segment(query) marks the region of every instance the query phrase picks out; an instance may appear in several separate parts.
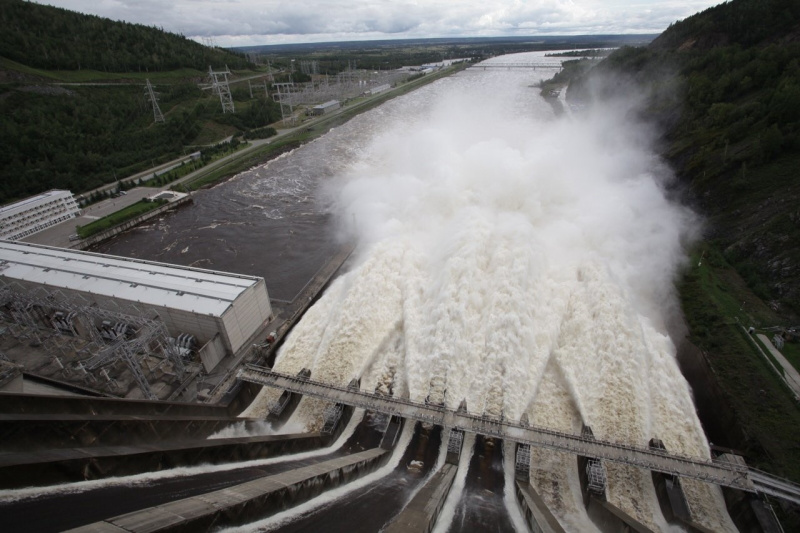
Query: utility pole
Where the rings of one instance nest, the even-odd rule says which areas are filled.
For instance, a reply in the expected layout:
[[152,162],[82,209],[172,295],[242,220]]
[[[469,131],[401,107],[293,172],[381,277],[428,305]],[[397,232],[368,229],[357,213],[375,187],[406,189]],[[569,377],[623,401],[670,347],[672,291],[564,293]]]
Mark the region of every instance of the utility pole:
[[153,89],[153,87],[148,79],[146,79],[146,84],[145,91],[146,95],[152,103],[154,115],[154,123],[164,123],[165,121],[164,117],[159,107],[157,100],[157,96]]

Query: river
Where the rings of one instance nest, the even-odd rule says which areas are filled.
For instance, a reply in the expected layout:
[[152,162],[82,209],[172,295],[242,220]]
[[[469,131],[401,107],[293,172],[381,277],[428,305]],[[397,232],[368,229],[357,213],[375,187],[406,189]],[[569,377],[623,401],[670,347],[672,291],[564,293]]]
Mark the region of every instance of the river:
[[[517,420],[525,414],[535,424],[574,433],[589,425],[597,437],[644,446],[655,436],[671,451],[708,459],[709,449],[685,380],[680,374],[666,326],[676,307],[673,280],[685,257],[684,245],[692,239],[697,219],[688,209],[669,200],[665,189],[672,177],[651,148],[649,128],[630,120],[633,95],[615,108],[591,108],[557,117],[534,84],[555,71],[540,69],[467,70],[390,101],[288,155],[197,194],[194,205],[108,243],[103,252],[264,276],[273,299],[290,301],[346,235],[360,243],[351,270],[336,281],[291,333],[277,358],[276,369],[290,374],[309,367],[314,378],[345,385],[357,377],[366,391],[382,387],[398,396],[442,402],[455,409],[464,399],[470,411]],[[584,532],[593,529],[576,490],[576,461],[551,451],[536,450],[530,481],[562,522]],[[648,472],[608,463],[608,501],[652,530],[673,530],[663,517]],[[715,531],[734,531],[718,488],[687,481],[683,486],[697,522]],[[322,403],[304,398],[292,419],[312,431],[321,425]],[[539,53],[504,57],[498,61],[558,62]],[[249,413],[263,412],[276,391],[264,391]],[[466,517],[464,510],[446,508],[443,516]]]

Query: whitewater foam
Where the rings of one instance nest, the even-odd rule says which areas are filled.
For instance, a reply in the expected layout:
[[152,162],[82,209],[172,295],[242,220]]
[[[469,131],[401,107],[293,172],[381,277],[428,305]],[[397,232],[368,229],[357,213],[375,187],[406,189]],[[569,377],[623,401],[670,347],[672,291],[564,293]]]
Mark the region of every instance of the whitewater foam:
[[[662,439],[670,451],[708,459],[707,444],[664,326],[675,305],[673,280],[685,257],[684,247],[695,232],[696,216],[667,198],[668,173],[649,148],[643,130],[613,114],[594,111],[555,120],[528,87],[500,75],[466,73],[437,89],[437,85],[381,107],[383,124],[371,144],[359,148],[358,157],[326,187],[344,232],[355,230],[360,248],[352,269],[333,284],[290,335],[277,357],[276,370],[295,373],[305,366],[315,379],[345,385],[357,377],[363,390],[387,390],[418,401],[427,399],[455,408],[465,399],[469,411],[518,420],[525,412],[538,424],[575,433],[588,424],[598,438],[645,446],[653,436]],[[584,531],[590,522],[577,498],[575,458],[537,449],[533,456],[545,466],[532,469],[531,480],[561,519]],[[615,464],[608,467],[608,500],[653,529],[668,530],[647,472]],[[687,498],[713,529],[726,530],[730,522],[716,489],[687,483]],[[321,402],[302,400],[297,417],[311,430],[321,425]]]

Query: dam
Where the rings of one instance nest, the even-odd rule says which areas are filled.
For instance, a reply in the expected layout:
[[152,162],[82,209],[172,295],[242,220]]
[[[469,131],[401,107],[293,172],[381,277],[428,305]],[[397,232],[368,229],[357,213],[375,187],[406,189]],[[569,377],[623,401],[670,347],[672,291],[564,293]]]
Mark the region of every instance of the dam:
[[[235,271],[267,280],[274,309],[294,301],[306,282],[291,267],[290,244],[313,249],[324,219],[326,235],[360,243],[343,273],[331,282],[261,365],[245,367],[217,402],[199,403],[111,398],[47,400],[3,394],[0,516],[13,530],[150,531],[244,530],[311,531],[704,531],[775,530],[772,503],[797,497],[796,485],[752,470],[734,454],[712,456],[665,325],[671,302],[671,279],[682,261],[682,239],[690,238],[693,213],[665,198],[663,173],[652,153],[640,145],[641,131],[604,116],[572,116],[561,122],[532,87],[541,69],[469,70],[391,102],[350,122],[302,150],[318,158],[306,164],[287,156],[195,197],[195,205],[103,245],[101,252],[115,256],[130,248],[147,259]],[[198,213],[219,201],[226,189],[242,215],[226,212],[206,225],[197,224]],[[749,512],[730,512],[727,503],[732,490]],[[303,263],[302,269],[314,273],[320,265]],[[29,439],[35,430],[48,438]]]

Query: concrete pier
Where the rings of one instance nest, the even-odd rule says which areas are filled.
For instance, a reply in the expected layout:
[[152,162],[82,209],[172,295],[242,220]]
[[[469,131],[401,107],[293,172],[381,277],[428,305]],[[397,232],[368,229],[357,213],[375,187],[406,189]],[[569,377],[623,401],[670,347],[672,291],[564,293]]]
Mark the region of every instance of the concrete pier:
[[268,458],[288,453],[307,451],[321,447],[325,440],[317,433],[305,434],[218,439],[191,441],[169,441],[165,443],[134,446],[97,446],[85,448],[73,448],[40,450],[33,452],[0,453],[0,488],[8,489],[123,476],[202,464],[219,464]]
[[235,417],[240,410],[238,405],[212,405],[181,402],[137,400],[109,398],[66,396],[46,396],[27,394],[0,393],[0,413],[17,414],[77,414],[117,416],[122,415],[157,416]]
[[446,462],[439,471],[435,473],[403,510],[382,532],[386,533],[428,533],[432,530],[452,486],[458,467]]
[[256,421],[249,419],[238,419],[227,417],[203,417],[181,416],[151,417],[132,415],[110,416],[106,415],[70,414],[0,414],[0,440],[3,452],[30,451],[40,449],[97,446],[133,445],[177,439],[202,439],[234,424],[252,425]]
[[86,250],[93,246],[111,238],[150,219],[157,217],[170,210],[175,209],[185,204],[193,201],[192,195],[186,195],[169,202],[162,206],[89,237],[71,245],[70,247],[79,250]]
[[[615,505],[609,502],[607,498],[607,477],[605,467],[602,460],[596,457],[579,455],[577,457],[579,475],[585,508],[590,519],[603,531],[635,531],[639,533],[656,533],[644,525]],[[581,433],[582,437],[591,441],[595,440],[591,427],[584,425]]]
[[542,499],[533,487],[527,482],[516,480],[516,496],[526,522],[533,533],[566,533],[557,520],[552,514]]
[[83,533],[120,532],[140,533],[149,532],[187,532],[206,531],[212,528],[239,525],[266,517],[278,511],[301,503],[314,497],[323,491],[351,481],[377,468],[388,456],[388,452],[379,447],[276,475],[269,476],[225,489],[157,506],[87,525],[70,531]]

